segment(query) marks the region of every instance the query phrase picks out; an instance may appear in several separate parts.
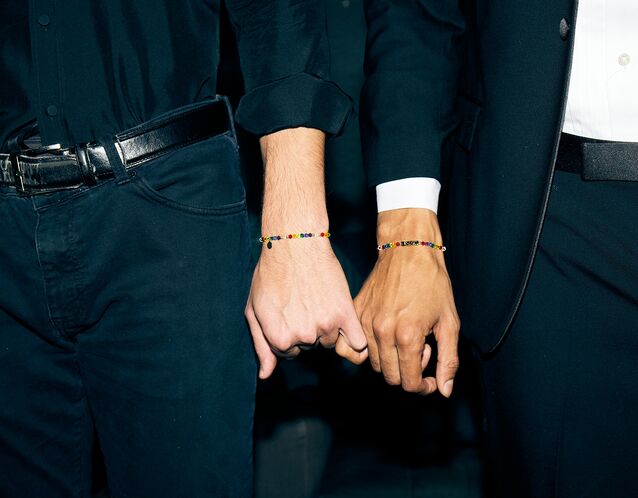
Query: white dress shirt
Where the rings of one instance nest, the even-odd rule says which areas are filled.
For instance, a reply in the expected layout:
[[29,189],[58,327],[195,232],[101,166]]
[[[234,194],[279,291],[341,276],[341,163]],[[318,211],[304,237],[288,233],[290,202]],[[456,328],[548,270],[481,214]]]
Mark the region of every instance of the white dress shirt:
[[563,131],[571,134],[592,138],[613,141],[638,141],[638,0],[580,0],[568,101]]
[[[577,20],[574,51],[566,114],[563,129],[567,133],[601,140],[638,142],[638,0],[580,0]],[[377,206],[379,212],[403,208],[427,208],[436,212],[440,187],[439,181],[431,178],[409,178],[377,185]]]

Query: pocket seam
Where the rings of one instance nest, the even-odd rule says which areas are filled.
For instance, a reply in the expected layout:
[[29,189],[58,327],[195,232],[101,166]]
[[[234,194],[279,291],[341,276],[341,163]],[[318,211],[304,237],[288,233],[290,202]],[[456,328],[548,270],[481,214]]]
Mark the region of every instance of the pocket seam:
[[141,176],[135,176],[130,183],[150,202],[168,208],[185,213],[203,216],[219,216],[236,214],[244,210],[246,206],[246,198],[244,196],[237,202],[216,207],[197,207],[181,203],[165,197],[160,194]]

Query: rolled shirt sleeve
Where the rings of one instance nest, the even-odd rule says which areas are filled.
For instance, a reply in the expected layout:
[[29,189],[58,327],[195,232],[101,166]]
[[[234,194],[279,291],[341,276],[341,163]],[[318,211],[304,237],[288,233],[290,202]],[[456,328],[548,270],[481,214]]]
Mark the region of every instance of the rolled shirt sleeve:
[[238,124],[251,133],[261,136],[286,128],[305,127],[320,129],[331,135],[339,134],[353,109],[351,99],[329,78],[330,63],[324,2],[313,0],[227,0],[227,6],[237,39],[246,92],[239,105],[236,116]]

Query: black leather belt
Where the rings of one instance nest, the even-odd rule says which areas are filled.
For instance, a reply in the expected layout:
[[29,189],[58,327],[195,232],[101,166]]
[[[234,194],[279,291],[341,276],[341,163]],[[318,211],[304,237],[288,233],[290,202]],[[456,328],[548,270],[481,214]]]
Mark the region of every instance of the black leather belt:
[[[14,186],[20,194],[31,195],[69,189],[95,184],[104,179],[112,178],[114,173],[103,146],[95,142],[62,149],[44,148],[0,155],[0,185]],[[136,167],[150,160],[180,148],[225,132],[231,129],[231,121],[225,101],[220,99],[207,104],[187,107],[180,111],[156,118],[117,135],[113,137],[114,144],[127,170]]]
[[563,133],[560,141],[556,164],[556,170],[580,174],[584,180],[599,181],[638,181],[638,143],[630,142],[611,142],[581,137]]

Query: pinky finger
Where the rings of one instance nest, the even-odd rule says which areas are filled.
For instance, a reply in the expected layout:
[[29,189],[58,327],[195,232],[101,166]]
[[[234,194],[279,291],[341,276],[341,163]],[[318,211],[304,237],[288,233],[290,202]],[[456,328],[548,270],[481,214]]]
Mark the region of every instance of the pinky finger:
[[273,372],[277,363],[277,358],[271,349],[264,335],[260,325],[251,306],[247,307],[245,315],[251,332],[256,353],[260,363],[259,374],[259,378],[263,380],[267,379]]
[[366,348],[362,351],[357,351],[352,348],[348,343],[344,336],[340,334],[337,340],[335,350],[338,355],[356,365],[360,365],[367,359],[368,355],[368,349]]
[[424,349],[421,362],[421,367],[422,371],[424,371],[429,363],[432,353],[432,347],[428,344],[426,344],[424,348]]

